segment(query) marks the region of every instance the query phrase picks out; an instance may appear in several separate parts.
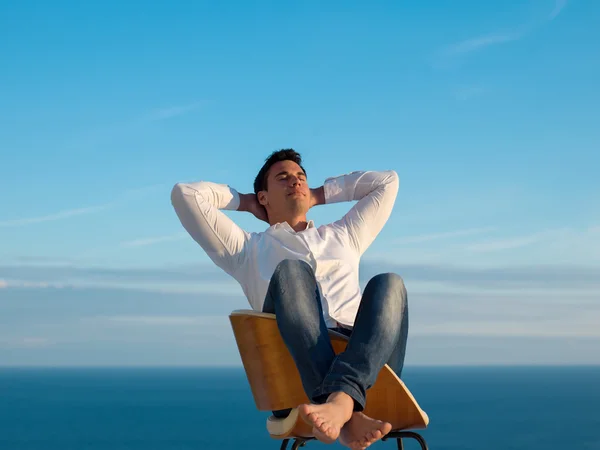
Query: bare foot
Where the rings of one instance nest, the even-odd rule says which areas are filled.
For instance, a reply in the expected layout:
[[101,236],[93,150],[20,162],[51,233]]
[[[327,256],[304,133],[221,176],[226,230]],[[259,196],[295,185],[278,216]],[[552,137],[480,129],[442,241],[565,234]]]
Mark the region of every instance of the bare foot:
[[392,427],[390,423],[385,422],[373,419],[360,412],[355,412],[342,429],[339,437],[342,444],[354,450],[363,450],[390,432]]
[[329,396],[326,403],[322,404],[305,404],[299,406],[299,412],[304,421],[313,426],[313,433],[319,441],[329,444],[335,442],[340,434],[342,428],[348,420],[352,417],[354,404],[354,400],[348,395],[342,392],[336,392]]

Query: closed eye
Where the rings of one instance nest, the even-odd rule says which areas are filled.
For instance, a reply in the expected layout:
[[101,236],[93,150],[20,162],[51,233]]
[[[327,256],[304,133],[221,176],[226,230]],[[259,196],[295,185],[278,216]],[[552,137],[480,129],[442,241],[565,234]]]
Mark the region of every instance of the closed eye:
[[[283,172],[276,175],[276,180],[284,180],[290,176],[290,174],[286,172]],[[302,181],[306,181],[306,175],[302,172],[296,174],[296,177]]]

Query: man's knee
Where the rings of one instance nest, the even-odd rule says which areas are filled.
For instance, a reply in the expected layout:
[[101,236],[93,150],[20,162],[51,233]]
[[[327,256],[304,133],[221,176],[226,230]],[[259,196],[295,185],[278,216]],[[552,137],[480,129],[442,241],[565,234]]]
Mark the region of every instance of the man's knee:
[[289,317],[293,316],[297,320],[312,315],[318,306],[316,287],[317,286],[314,271],[308,263],[300,260],[285,259],[277,265],[272,277],[267,296],[269,306],[277,314],[283,314]]
[[309,264],[302,260],[284,259],[276,266],[273,276],[279,278],[284,278],[298,276],[304,274],[314,276],[314,272],[312,268]]
[[398,274],[389,272],[390,273],[382,273],[374,276],[371,280],[372,282],[385,284],[389,286],[395,290],[405,290],[405,285],[402,277]]
[[277,264],[271,279],[269,290],[272,303],[295,302],[298,293],[315,284],[315,275],[310,265],[303,261],[299,260],[286,259]]
[[369,282],[382,287],[390,294],[389,299],[395,299],[399,304],[403,310],[407,304],[407,293],[404,281],[402,277],[395,273],[382,273],[373,277]]

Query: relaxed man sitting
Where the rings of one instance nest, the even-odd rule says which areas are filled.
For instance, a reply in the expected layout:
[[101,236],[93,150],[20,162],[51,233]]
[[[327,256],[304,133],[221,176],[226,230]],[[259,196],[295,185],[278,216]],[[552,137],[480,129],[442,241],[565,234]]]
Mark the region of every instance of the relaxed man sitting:
[[[404,360],[408,328],[407,294],[402,279],[396,274],[387,273],[374,276],[361,292],[359,281],[359,260],[379,233],[391,214],[399,186],[398,175],[393,171],[374,171],[358,172],[327,179],[321,187],[310,189],[300,155],[291,148],[274,152],[266,161],[254,180],[254,193],[241,194],[229,186],[206,181],[176,184],[171,193],[172,204],[183,226],[215,264],[239,282],[253,310],[274,313],[280,333],[295,362],[310,403],[298,406],[302,418],[313,426],[315,437],[324,443],[332,443],[339,439],[342,444],[353,449],[364,449],[391,431],[391,425],[364,415],[366,392],[374,383],[381,368],[387,363],[400,376]],[[358,201],[343,217],[333,223],[317,226],[307,219],[307,213],[313,206],[343,201]],[[247,233],[220,210],[247,211],[270,225],[264,232]],[[346,351],[336,356],[328,335],[328,327],[350,336]]]

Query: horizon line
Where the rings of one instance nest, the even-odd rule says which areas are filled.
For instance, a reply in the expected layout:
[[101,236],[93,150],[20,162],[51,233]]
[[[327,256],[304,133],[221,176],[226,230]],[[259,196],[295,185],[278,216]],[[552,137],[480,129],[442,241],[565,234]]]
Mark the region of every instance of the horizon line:
[[[241,364],[217,364],[213,365],[191,364],[186,365],[182,364],[149,365],[125,365],[110,364],[57,365],[32,364],[30,365],[4,365],[0,364],[0,370],[5,369],[147,369],[236,369],[243,370],[244,366]],[[503,367],[508,368],[596,368],[600,369],[600,362],[596,363],[482,363],[478,364],[474,363],[462,363],[451,364],[445,363],[437,364],[433,363],[405,364],[403,368],[501,368]]]

